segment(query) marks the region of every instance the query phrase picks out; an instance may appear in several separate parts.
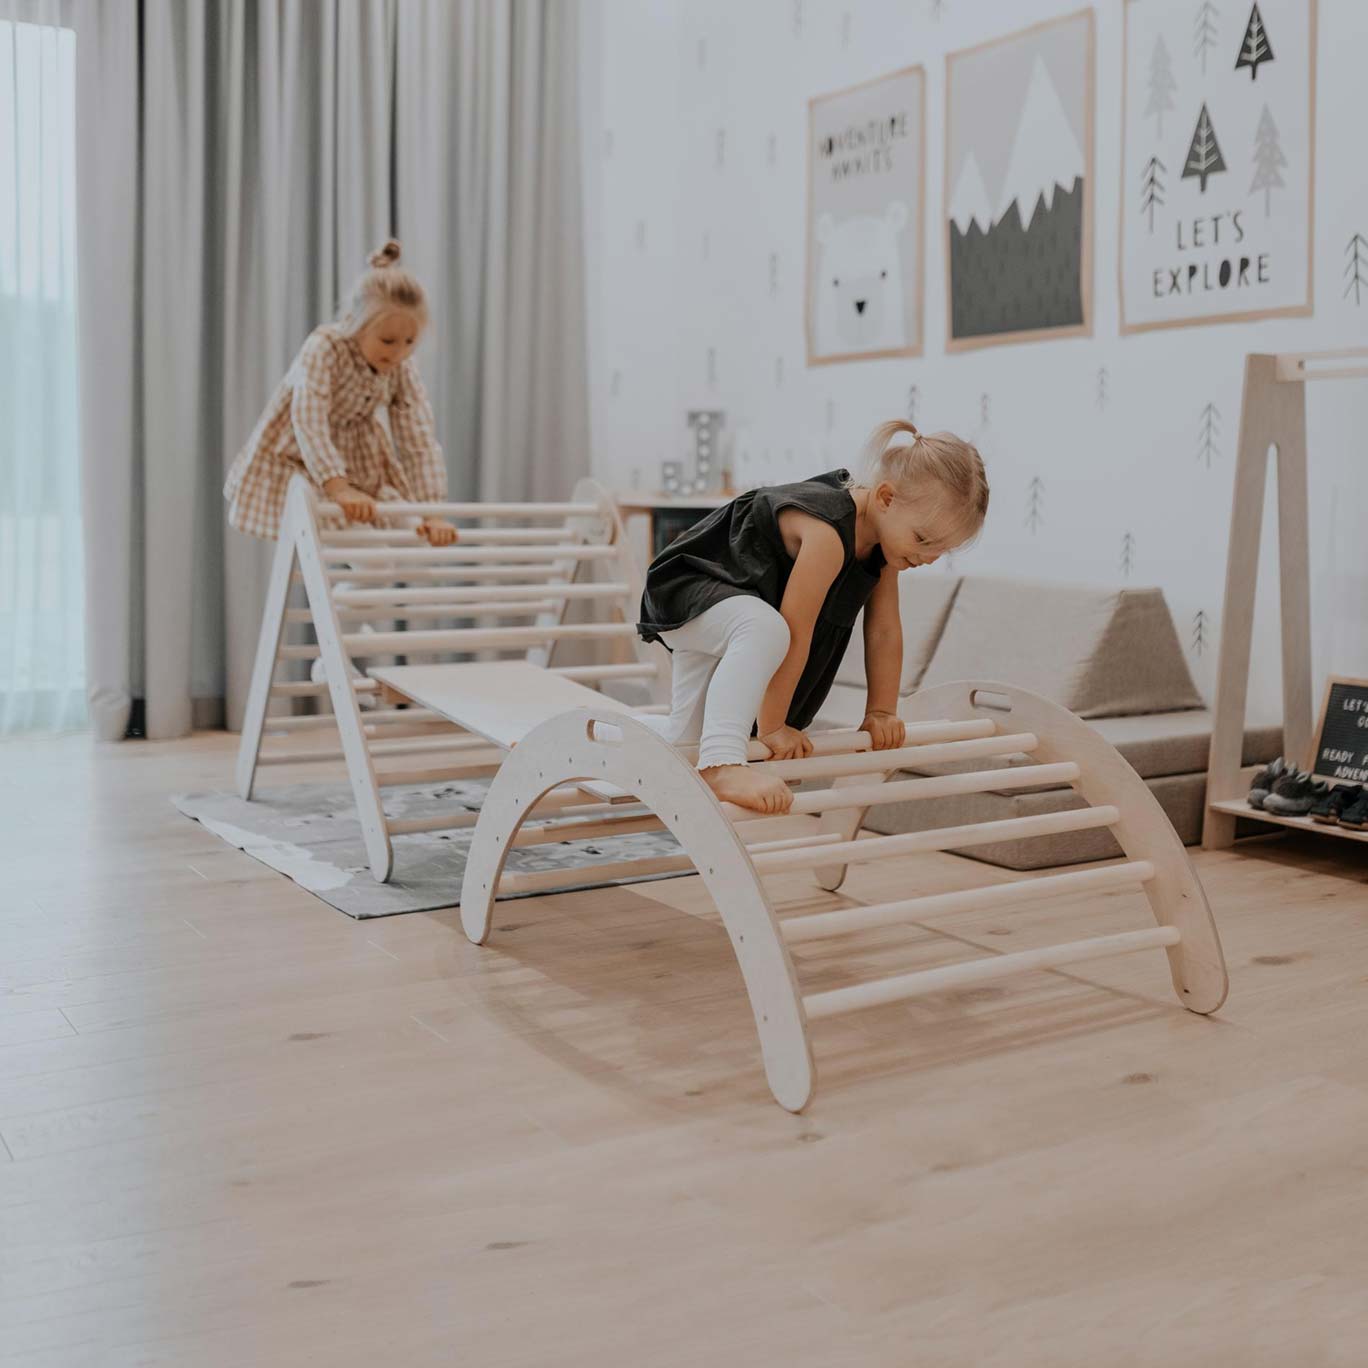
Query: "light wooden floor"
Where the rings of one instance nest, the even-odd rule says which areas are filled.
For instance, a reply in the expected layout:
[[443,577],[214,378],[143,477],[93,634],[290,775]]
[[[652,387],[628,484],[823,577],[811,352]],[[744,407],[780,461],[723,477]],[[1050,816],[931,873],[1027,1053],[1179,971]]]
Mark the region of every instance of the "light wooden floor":
[[[354,923],[175,813],[166,793],[230,783],[231,739],[208,735],[187,743],[96,748],[85,741],[0,745],[0,1362],[32,1368],[520,1365],[1071,1368],[1361,1365],[1368,1340],[1368,853],[1347,843],[1277,840],[1198,860],[1224,939],[1234,986],[1218,1020],[1196,1018],[1177,1007],[1160,952],[887,1008],[814,1027],[820,1092],[801,1118],[770,1101],[738,972],[695,879],[505,904],[492,949],[470,947],[451,912]],[[1116,896],[913,927],[807,948],[799,968],[809,986],[1150,924],[1139,897]],[[854,871],[845,899],[866,902],[1004,876],[947,855]],[[793,877],[787,888],[806,910],[843,904]]]

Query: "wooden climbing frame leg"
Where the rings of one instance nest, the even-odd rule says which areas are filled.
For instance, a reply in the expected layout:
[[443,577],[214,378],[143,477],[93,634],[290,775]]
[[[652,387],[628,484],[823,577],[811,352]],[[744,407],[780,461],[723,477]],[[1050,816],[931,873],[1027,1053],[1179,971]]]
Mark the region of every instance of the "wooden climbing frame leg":
[[257,650],[242,725],[235,777],[239,796],[245,800],[252,799],[258,760],[270,701],[272,683],[285,627],[291,577],[296,563],[295,540],[287,519],[274,556],[261,625]]
[[[387,881],[392,871],[393,849],[374,769],[351,676],[352,666],[344,650],[340,623],[317,538],[301,532],[296,541],[297,555],[342,748],[371,872],[378,883]],[[313,528],[310,488],[301,478],[291,480],[285,517],[301,528]]]

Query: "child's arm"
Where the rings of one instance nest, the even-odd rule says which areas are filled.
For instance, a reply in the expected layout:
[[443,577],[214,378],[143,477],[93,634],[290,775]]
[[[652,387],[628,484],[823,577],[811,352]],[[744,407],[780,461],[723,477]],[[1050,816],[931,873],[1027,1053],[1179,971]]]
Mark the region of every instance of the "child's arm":
[[779,514],[779,524],[787,545],[797,544],[794,567],[790,574],[779,610],[790,630],[790,648],[767,688],[757,719],[757,733],[778,759],[811,754],[811,743],[803,733],[787,726],[787,718],[793,695],[807,662],[813,629],[826,595],[844,563],[844,550],[839,534],[830,524],[796,509],[786,509]]
[[306,342],[300,356],[301,382],[294,384],[291,401],[291,420],[303,463],[311,480],[329,499],[338,502],[348,520],[370,522],[374,517],[374,499],[352,487],[345,463],[332,440],[330,419],[333,372],[332,344],[323,336],[316,334]]
[[867,687],[866,714],[860,729],[870,733],[872,748],[876,750],[894,748],[903,745],[906,726],[896,713],[903,655],[903,645],[898,588],[898,572],[887,565],[864,610],[864,652]]
[[[422,502],[441,502],[447,498],[447,474],[442,450],[437,438],[433,410],[414,362],[410,357],[398,368],[393,396],[389,406],[390,424],[400,465],[404,470],[415,500]],[[418,533],[434,545],[449,545],[457,540],[456,529],[442,518],[426,518],[419,527]]]

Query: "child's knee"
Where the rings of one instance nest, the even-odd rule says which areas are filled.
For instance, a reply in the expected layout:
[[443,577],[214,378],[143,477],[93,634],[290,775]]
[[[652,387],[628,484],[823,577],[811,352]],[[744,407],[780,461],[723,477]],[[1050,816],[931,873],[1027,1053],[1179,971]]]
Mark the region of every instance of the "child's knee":
[[747,643],[748,649],[754,651],[770,664],[771,673],[778,668],[788,653],[791,637],[789,626],[781,614],[769,605],[756,600],[756,610],[748,614],[740,634]]

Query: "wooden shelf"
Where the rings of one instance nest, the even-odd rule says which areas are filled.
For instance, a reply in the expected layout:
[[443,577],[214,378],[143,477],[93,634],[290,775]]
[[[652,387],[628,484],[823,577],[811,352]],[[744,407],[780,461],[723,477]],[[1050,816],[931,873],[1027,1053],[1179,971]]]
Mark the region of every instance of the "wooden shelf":
[[1284,816],[1253,808],[1244,800],[1227,800],[1210,803],[1209,807],[1213,810],[1238,817],[1323,835],[1329,835],[1360,842],[1368,842],[1368,831],[1358,831],[1335,825],[1318,823],[1307,817]]

